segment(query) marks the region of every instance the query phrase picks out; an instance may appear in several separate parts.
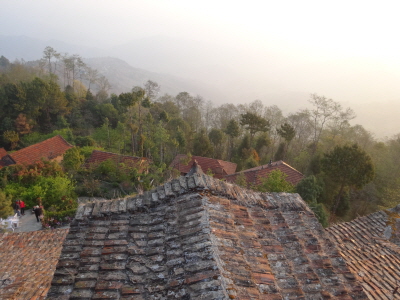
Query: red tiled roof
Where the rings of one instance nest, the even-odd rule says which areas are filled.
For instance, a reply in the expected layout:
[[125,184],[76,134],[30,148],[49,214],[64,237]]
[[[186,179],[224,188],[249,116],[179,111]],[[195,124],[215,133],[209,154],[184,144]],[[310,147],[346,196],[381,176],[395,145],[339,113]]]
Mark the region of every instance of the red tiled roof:
[[113,153],[96,150],[93,150],[92,154],[91,155],[87,160],[86,162],[86,166],[99,164],[100,163],[109,159],[117,163],[122,163],[129,167],[138,167],[141,171],[146,168],[148,167],[149,161],[147,158],[143,157],[138,157],[122,155]]
[[361,217],[349,222],[338,224],[326,229],[332,239],[336,244],[342,257],[343,257],[350,269],[356,275],[355,279],[360,282],[369,299],[400,299],[400,292],[399,288],[400,278],[400,234],[399,230],[400,226],[400,205],[392,210],[376,212],[367,216]]
[[35,163],[42,159],[51,160],[58,157],[63,155],[67,150],[73,147],[73,145],[69,144],[62,136],[58,135],[53,137],[36,144],[27,147],[12,153],[8,155],[14,160],[16,164],[27,164],[27,165]]
[[237,164],[221,160],[209,158],[198,156],[192,156],[190,161],[185,165],[185,160],[187,159],[187,155],[182,154],[178,154],[174,159],[170,165],[172,167],[178,170],[183,174],[187,174],[190,170],[195,160],[197,161],[198,165],[202,168],[203,172],[207,173],[210,168],[215,178],[222,178],[226,175],[233,174],[236,170]]
[[44,230],[20,233],[0,233],[0,299],[35,299],[40,300],[45,299],[47,293],[50,287],[52,278],[61,252],[63,242],[68,232],[68,229],[58,229],[56,230]]
[[236,181],[237,177],[240,173],[244,173],[247,183],[250,185],[258,185],[262,182],[260,178],[267,178],[269,173],[275,170],[279,170],[287,175],[286,180],[287,181],[294,185],[296,185],[303,179],[304,175],[289,165],[282,161],[274,162],[242,171],[234,174],[223,176],[227,181],[233,183]]
[[49,299],[196,299],[218,300],[223,299],[338,299],[344,300],[368,298],[340,255],[337,248],[311,211],[298,194],[278,193],[259,193],[238,187],[203,174],[195,174],[170,181],[155,189],[137,197],[92,203],[79,207],[64,245],[48,296]]
[[0,148],[0,159],[6,155],[7,155],[7,151],[3,148]]

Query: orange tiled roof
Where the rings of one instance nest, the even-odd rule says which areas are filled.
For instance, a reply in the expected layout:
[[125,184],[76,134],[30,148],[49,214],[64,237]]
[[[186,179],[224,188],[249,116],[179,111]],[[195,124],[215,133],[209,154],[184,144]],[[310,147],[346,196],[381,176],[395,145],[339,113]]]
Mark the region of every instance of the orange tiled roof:
[[233,183],[236,181],[237,177],[240,173],[244,173],[247,183],[250,185],[257,185],[261,183],[261,178],[265,178],[268,177],[268,174],[275,170],[279,170],[287,175],[286,180],[292,184],[296,185],[303,179],[304,175],[289,165],[282,161],[274,162],[260,166],[245,170],[234,174],[228,175],[224,177],[227,181]]
[[62,136],[58,135],[38,143],[14,152],[8,155],[13,159],[16,164],[27,164],[27,165],[35,163],[42,159],[51,160],[58,157],[63,155],[67,150],[73,147],[73,145],[69,144]]
[[87,160],[86,162],[86,166],[99,164],[100,163],[109,159],[117,163],[122,163],[130,167],[139,167],[141,171],[142,170],[148,167],[149,161],[147,158],[143,157],[138,157],[122,155],[113,153],[96,150],[93,150],[92,154],[91,155]]
[[0,233],[0,299],[35,299],[40,300],[45,298],[50,286],[51,282],[60,254],[62,248],[62,244],[68,232],[68,229],[56,229],[58,230],[39,231],[19,233]]
[[195,174],[173,180],[155,189],[137,197],[90,203],[79,207],[63,249],[47,299],[210,299],[367,299],[366,295],[340,255],[337,248],[311,211],[298,194],[276,193],[257,193],[203,174]]
[[368,296],[368,299],[400,299],[400,288],[399,290],[400,276],[400,205],[395,208],[387,211],[382,211],[358,218],[352,221],[335,225],[326,229],[332,239],[338,247],[341,255],[364,289]]
[[187,159],[187,155],[182,154],[178,154],[174,159],[170,165],[172,167],[180,171],[183,175],[188,173],[192,167],[195,160],[205,173],[210,169],[214,175],[215,178],[222,178],[226,175],[233,174],[236,170],[237,164],[217,159],[209,158],[198,156],[192,156],[190,161],[185,165],[185,159]]
[[7,155],[7,151],[3,148],[0,148],[0,159],[6,155]]

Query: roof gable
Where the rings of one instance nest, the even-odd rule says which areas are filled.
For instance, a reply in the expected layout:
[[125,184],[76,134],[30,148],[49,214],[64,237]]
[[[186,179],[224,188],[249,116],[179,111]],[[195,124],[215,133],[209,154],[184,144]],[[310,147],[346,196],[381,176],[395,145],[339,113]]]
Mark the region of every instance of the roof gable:
[[56,229],[58,230],[39,231],[19,233],[0,233],[0,299],[45,299],[47,293],[49,289],[65,237],[69,229]]
[[227,181],[234,183],[236,180],[238,175],[242,173],[245,175],[246,181],[249,185],[258,185],[262,183],[261,178],[267,178],[269,173],[275,170],[279,170],[287,175],[286,181],[294,185],[296,185],[303,179],[304,175],[289,165],[282,161],[278,161],[276,162],[271,162],[271,163],[249,169],[236,173],[229,175],[223,176]]
[[256,193],[205,175],[196,174],[175,179],[138,197],[91,203],[80,207],[72,224],[63,249],[48,298],[83,299],[153,299],[157,298],[202,299],[283,299],[289,298],[338,299],[366,299],[365,295],[344,263],[337,250],[311,211],[297,194],[278,194]]
[[191,156],[191,158],[187,163],[188,156],[184,154],[178,154],[174,159],[170,165],[172,167],[180,171],[181,173],[186,174],[189,172],[195,160],[202,170],[207,173],[210,169],[216,178],[221,178],[226,175],[233,174],[236,170],[237,164],[230,162],[220,160],[216,159],[198,156]]
[[27,164],[27,165],[35,163],[42,159],[51,160],[63,155],[67,150],[74,147],[66,141],[62,136],[56,134],[56,136],[38,143],[9,154],[15,162],[17,164]]

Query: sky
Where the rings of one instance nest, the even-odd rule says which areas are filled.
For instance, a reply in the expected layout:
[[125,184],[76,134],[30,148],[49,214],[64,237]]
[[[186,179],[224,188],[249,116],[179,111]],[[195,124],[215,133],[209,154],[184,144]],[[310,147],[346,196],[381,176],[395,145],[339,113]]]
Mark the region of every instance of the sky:
[[[293,102],[307,103],[308,94],[315,93],[325,96],[361,112],[360,120],[369,118],[363,111],[370,105],[376,109],[381,102],[387,106],[400,104],[400,41],[398,34],[400,23],[398,1],[308,1],[238,1],[148,0],[144,1],[128,0],[34,0],[0,0],[0,35],[15,36],[22,35],[42,39],[57,39],[65,42],[100,48],[109,48],[142,38],[155,37],[167,37],[202,46],[201,54],[192,59],[192,65],[184,68],[170,66],[166,64],[148,65],[153,71],[173,73],[177,75],[220,84],[223,89],[230,89],[232,102],[249,102],[259,98],[268,105],[282,97],[293,97]],[[387,124],[389,131],[395,131],[396,124]]]

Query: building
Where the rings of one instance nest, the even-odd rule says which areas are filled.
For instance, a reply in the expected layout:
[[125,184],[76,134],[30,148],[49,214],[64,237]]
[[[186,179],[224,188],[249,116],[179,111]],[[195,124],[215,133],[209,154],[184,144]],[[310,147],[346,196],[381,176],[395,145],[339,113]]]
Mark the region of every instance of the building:
[[240,174],[244,174],[247,183],[249,187],[252,186],[258,185],[262,183],[262,178],[267,178],[272,171],[279,170],[283,173],[287,175],[286,180],[290,183],[295,186],[304,178],[303,174],[281,160],[276,162],[271,162],[267,164],[249,169],[243,171],[228,175],[224,176],[225,180],[232,183],[236,182],[237,178]]
[[320,225],[312,212],[297,194],[264,194],[244,189],[197,172],[192,175],[173,180],[138,197],[85,204],[80,207],[72,224],[64,245],[47,299],[251,299],[367,299],[367,296],[346,265],[337,248]]
[[33,164],[42,160],[42,159],[47,160],[60,162],[63,158],[63,156],[68,149],[73,148],[73,145],[69,144],[62,136],[56,134],[56,136],[14,152],[4,155],[0,160],[0,168],[5,166],[17,164],[21,164],[28,165]]
[[195,161],[202,169],[205,173],[211,172],[215,178],[220,179],[227,175],[235,173],[237,165],[235,163],[224,161],[217,159],[209,158],[198,156],[193,156],[189,157],[183,154],[178,154],[174,159],[170,165],[170,167],[177,169],[181,175],[186,175],[191,169]]
[[[279,193],[260,193],[205,175],[196,163],[187,176],[183,176],[136,197],[88,203],[80,206],[65,238],[66,231],[41,231],[33,233],[2,234],[0,238],[0,299],[43,299],[47,291],[47,299],[71,300],[94,299],[208,299],[399,299],[400,268],[399,264],[400,206],[391,210],[379,212],[324,230],[299,194]],[[59,259],[52,260],[51,267],[40,268],[41,263],[59,255]],[[33,260],[39,262],[32,270],[24,265]],[[60,255],[52,251],[63,243]],[[22,271],[18,257],[23,259]]]
[[149,160],[144,157],[138,157],[122,155],[113,153],[96,150],[93,150],[90,156],[85,163],[86,167],[95,167],[106,160],[110,160],[116,164],[120,167],[122,166],[128,169],[131,168],[136,168],[139,172],[143,172],[147,173],[149,166]]

